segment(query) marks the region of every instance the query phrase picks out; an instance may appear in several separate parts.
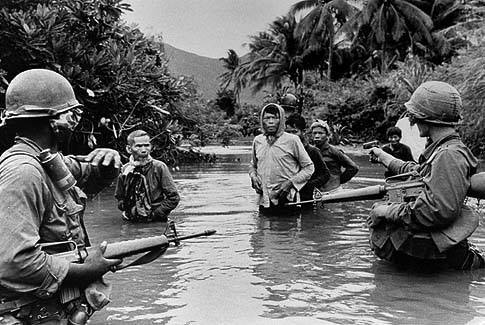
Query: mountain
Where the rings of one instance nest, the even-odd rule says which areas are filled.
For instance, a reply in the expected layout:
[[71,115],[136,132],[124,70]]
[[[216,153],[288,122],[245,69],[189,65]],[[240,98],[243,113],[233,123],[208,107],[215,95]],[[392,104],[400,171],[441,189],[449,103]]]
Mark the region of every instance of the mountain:
[[[221,61],[217,59],[202,56],[176,48],[168,44],[164,43],[165,56],[168,60],[168,66],[171,73],[175,76],[184,76],[193,77],[198,87],[198,91],[204,99],[211,100],[216,98],[216,94],[219,87],[219,76],[226,71]],[[249,89],[244,89],[241,94],[241,102],[251,103],[256,105],[262,103],[264,94],[260,93],[255,95],[252,94]]]
[[168,66],[171,73],[176,76],[184,75],[183,76],[193,77],[203,98],[208,99],[206,100],[214,99],[219,88],[219,81],[218,77],[225,71],[221,61],[217,59],[205,57],[179,49],[165,43],[164,45],[165,55],[168,60]]

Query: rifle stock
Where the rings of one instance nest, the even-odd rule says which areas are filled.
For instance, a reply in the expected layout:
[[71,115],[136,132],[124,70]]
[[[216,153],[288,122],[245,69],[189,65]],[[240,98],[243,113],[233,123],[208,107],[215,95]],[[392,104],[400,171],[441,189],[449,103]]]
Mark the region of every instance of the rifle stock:
[[[106,258],[115,259],[119,259],[127,257],[168,247],[170,243],[177,243],[183,240],[204,236],[209,236],[215,234],[216,230],[207,230],[203,232],[181,237],[172,236],[168,237],[164,235],[150,237],[110,243],[107,245],[105,253],[103,254]],[[82,263],[88,255],[89,256],[97,248],[93,247],[89,247],[84,249],[76,249],[65,252],[53,254],[55,256],[63,258],[74,263]]]

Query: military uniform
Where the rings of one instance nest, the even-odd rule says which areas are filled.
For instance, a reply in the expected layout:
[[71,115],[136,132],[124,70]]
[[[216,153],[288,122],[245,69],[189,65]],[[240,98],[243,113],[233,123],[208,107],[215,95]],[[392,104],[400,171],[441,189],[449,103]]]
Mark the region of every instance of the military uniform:
[[459,122],[462,103],[458,91],[450,85],[436,81],[430,81],[419,86],[406,104],[411,123],[416,123],[421,136],[428,136],[428,144],[419,159],[419,163],[407,162],[384,155],[376,149],[377,153],[391,171],[396,174],[413,172],[422,178],[424,187],[413,202],[392,202],[385,206],[378,204],[373,207],[370,218],[370,245],[376,255],[384,259],[400,264],[421,267],[448,267],[465,270],[485,267],[485,261],[482,253],[473,247],[467,240],[478,226],[479,217],[473,209],[464,204],[471,182],[471,176],[476,172],[478,161],[461,140],[453,127]]
[[[0,192],[2,196],[0,203],[0,276],[0,301],[4,303],[35,301],[15,311],[15,316],[27,324],[39,324],[48,321],[61,324],[66,318],[69,301],[62,301],[60,293],[63,282],[68,272],[70,262],[49,254],[58,252],[60,247],[41,249],[39,244],[66,241],[73,241],[80,247],[89,246],[89,241],[83,223],[83,215],[86,196],[76,185],[66,193],[74,200],[75,205],[70,207],[66,205],[65,199],[47,175],[37,157],[41,150],[34,142],[26,138],[16,138],[16,143],[0,157]],[[117,171],[110,167],[95,168],[87,163],[81,163],[70,157],[64,157],[64,161],[80,186],[91,192],[98,190],[111,182],[117,175]],[[100,174],[104,174],[105,178],[99,178]],[[106,168],[105,172],[99,169]]]

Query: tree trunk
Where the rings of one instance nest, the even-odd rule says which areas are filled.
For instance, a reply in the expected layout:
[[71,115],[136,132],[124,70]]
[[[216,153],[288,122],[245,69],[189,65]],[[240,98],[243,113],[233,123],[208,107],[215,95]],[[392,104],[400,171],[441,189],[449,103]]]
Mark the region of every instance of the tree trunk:
[[333,49],[333,36],[331,36],[329,42],[329,52],[328,61],[327,72],[327,76],[329,80],[332,80],[332,73]]

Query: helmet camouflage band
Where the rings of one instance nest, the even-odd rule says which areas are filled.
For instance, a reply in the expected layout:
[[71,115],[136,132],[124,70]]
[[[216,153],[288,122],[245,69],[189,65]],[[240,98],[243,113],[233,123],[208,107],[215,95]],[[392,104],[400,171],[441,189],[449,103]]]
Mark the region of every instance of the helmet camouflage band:
[[430,81],[422,84],[414,91],[409,101],[404,104],[406,107],[409,114],[413,115],[416,119],[425,121],[429,123],[443,125],[457,125],[461,119],[462,103],[461,97],[458,91],[453,87],[447,83],[438,81]]
[[44,69],[31,69],[18,74],[10,83],[6,91],[5,99],[6,107],[4,114],[5,120],[24,118],[43,117],[53,117],[76,107],[81,106],[76,98],[72,87],[67,79],[56,72]]

